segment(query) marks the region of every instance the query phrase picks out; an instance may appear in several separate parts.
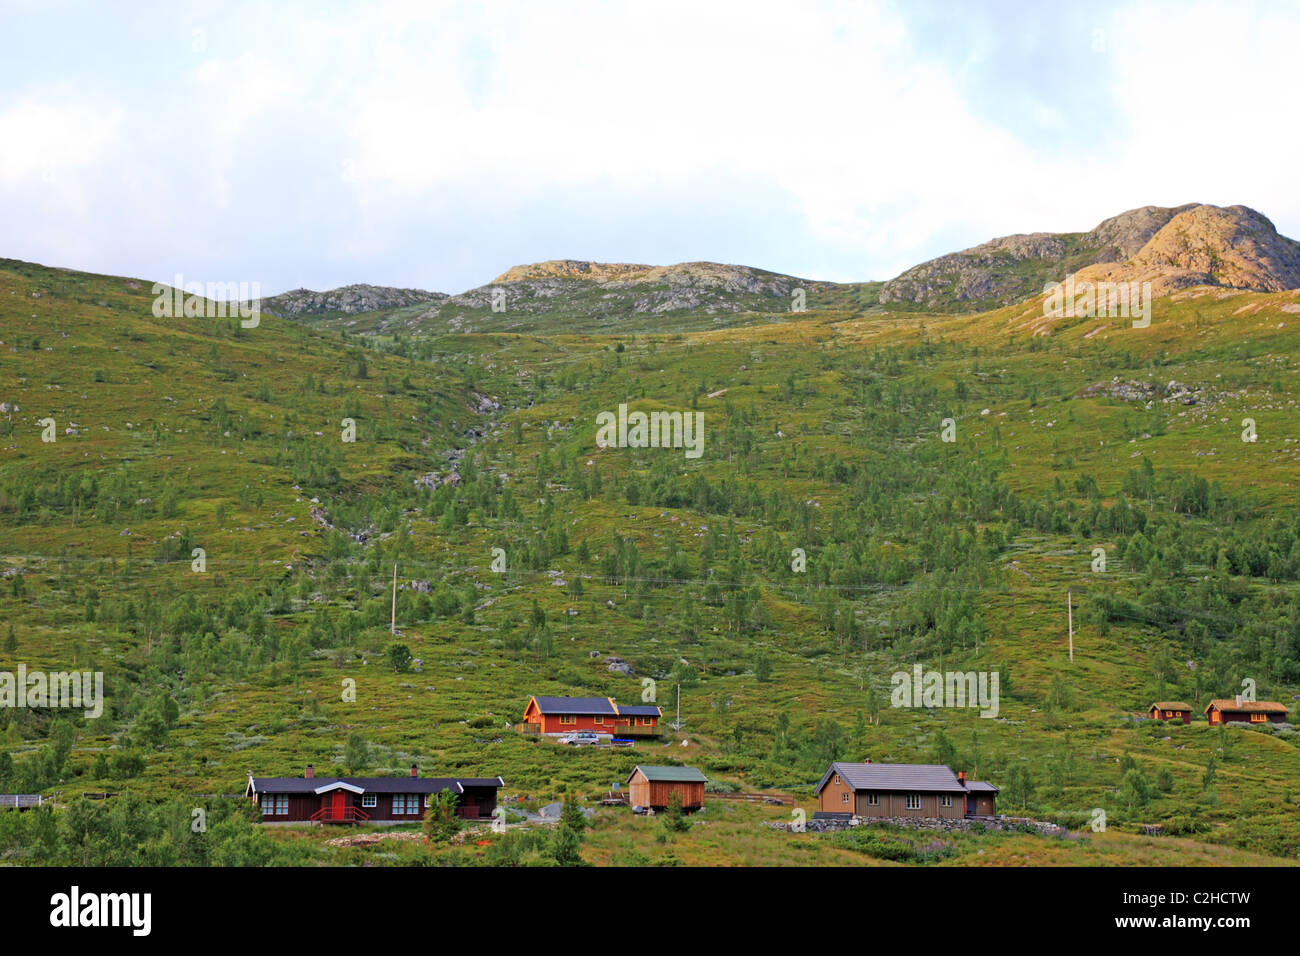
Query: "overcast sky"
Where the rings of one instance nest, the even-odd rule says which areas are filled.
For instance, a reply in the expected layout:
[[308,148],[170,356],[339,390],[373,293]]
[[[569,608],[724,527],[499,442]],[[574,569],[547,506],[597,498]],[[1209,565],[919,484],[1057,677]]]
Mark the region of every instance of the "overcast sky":
[[1300,236],[1300,131],[1294,97],[1300,10],[1295,4],[790,3],[649,0],[635,3],[73,3],[0,1],[0,257],[157,280],[260,282],[263,294],[360,282],[456,292],[485,283],[513,264],[559,258],[652,263],[710,260],[745,264],[820,280],[883,279],[930,257],[1013,232],[1085,230],[1128,207],[1199,202],[1252,205],[1287,235]]

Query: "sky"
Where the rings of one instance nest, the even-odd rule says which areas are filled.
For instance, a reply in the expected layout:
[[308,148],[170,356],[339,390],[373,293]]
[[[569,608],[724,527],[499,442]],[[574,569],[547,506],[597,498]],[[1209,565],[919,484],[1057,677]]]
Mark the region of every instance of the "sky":
[[259,283],[262,294],[363,282],[455,293],[486,283],[512,265],[559,258],[659,264],[703,260],[745,264],[806,278],[845,281],[884,279],[928,258],[1019,231],[1083,231],[1128,208],[1196,202],[1251,205],[1291,237],[1300,237],[1294,62],[1300,43],[1300,4],[955,2],[545,2],[68,3],[0,1],[0,257],[160,281]]

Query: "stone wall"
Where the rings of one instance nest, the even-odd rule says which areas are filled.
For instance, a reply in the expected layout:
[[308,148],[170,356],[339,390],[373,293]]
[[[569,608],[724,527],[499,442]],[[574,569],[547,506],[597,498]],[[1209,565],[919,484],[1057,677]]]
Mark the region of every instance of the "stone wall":
[[[858,817],[851,820],[824,820],[808,819],[803,826],[807,832],[824,832],[850,829],[860,826],[887,824],[913,829],[951,832],[956,831],[969,831],[980,827],[992,831],[1015,831],[1023,826],[1043,835],[1062,836],[1069,832],[1064,828],[1049,822],[999,816],[993,817],[945,819],[904,817],[882,817],[874,818]],[[775,821],[767,824],[775,829],[791,830],[795,824],[783,821]]]

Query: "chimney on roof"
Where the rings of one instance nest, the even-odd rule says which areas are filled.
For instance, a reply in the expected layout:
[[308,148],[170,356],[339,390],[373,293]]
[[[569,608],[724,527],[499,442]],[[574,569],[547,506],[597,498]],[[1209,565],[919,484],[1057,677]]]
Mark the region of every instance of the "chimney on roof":
[[410,766],[410,777],[414,778],[418,776],[418,769],[416,764],[412,763]]
[[1241,694],[1237,694],[1235,698],[1236,707],[1241,708],[1243,702]]
[[308,779],[314,778],[314,769],[312,765],[308,764],[305,768],[304,777]]
[[957,778],[959,783],[965,788],[966,782],[966,774],[964,770],[957,772]]

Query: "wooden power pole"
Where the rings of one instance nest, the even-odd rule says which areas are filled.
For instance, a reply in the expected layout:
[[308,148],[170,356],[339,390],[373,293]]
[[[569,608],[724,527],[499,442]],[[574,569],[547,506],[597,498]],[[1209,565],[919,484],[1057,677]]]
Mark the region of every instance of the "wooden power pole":
[[390,626],[390,633],[395,635],[396,598],[397,582],[397,565],[395,561],[393,576],[392,599],[392,614]]
[[1069,635],[1069,660],[1073,663],[1073,637],[1072,614],[1072,592],[1067,589],[1067,611]]

